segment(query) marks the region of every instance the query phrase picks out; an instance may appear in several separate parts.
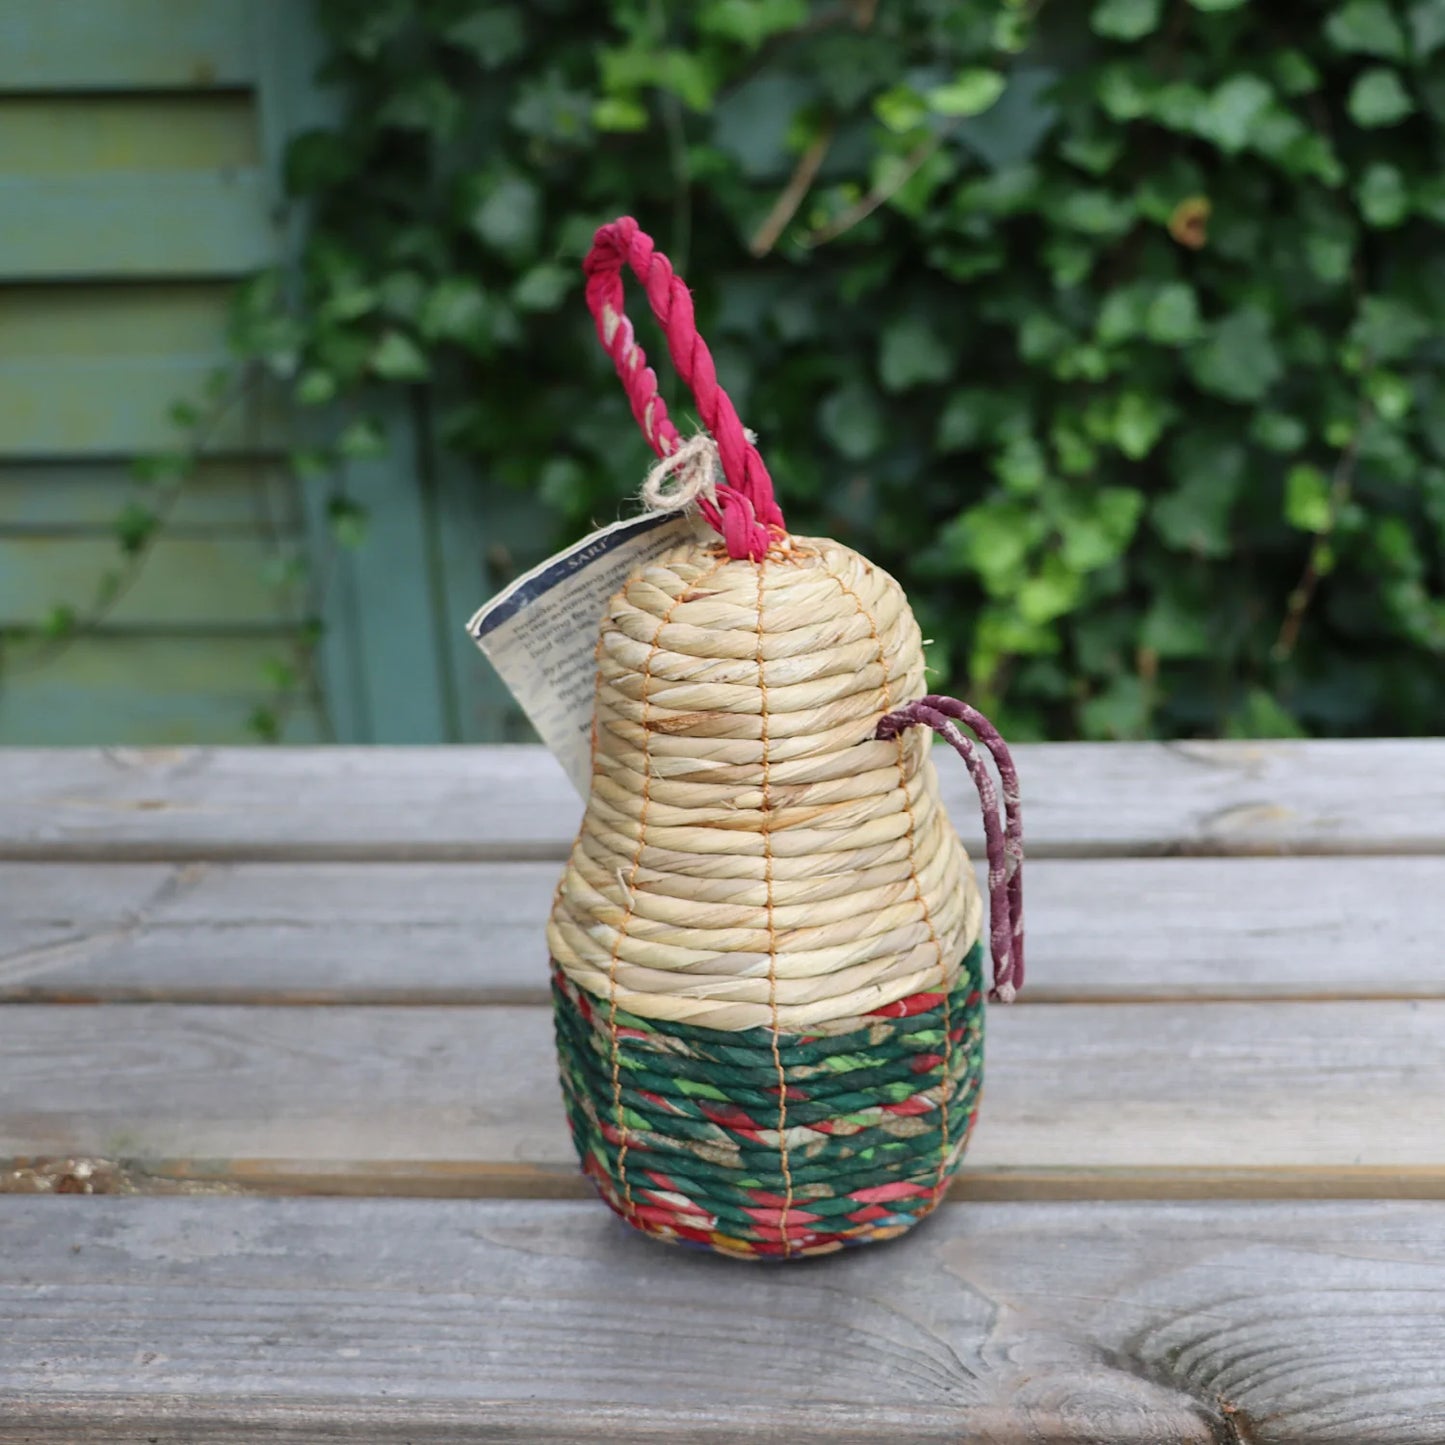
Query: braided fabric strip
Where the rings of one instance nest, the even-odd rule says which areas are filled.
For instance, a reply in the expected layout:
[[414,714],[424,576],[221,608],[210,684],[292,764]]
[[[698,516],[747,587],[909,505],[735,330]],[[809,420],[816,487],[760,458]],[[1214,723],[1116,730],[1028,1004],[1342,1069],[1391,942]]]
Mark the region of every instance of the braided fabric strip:
[[[919,993],[883,1008],[860,1030],[827,1036],[776,1035],[766,1026],[731,1032],[616,1013],[553,966],[553,989],[561,1078],[569,1125],[585,1171],[610,1207],[635,1227],[662,1239],[747,1258],[784,1258],[823,1253],[896,1236],[933,1210],[943,1197],[972,1130],[982,1078],[982,947],[976,943],[964,960],[952,993]],[[622,1136],[614,1121],[611,1036],[613,1024],[624,1043],[621,1089],[630,1198],[621,1176]],[[782,1172],[778,1131],[779,1071],[787,1098],[787,1179]],[[953,1120],[943,1169],[939,1167],[946,1105]]]
[[747,436],[731,400],[718,382],[712,355],[697,329],[691,293],[650,238],[632,217],[623,217],[599,228],[584,264],[587,300],[602,345],[611,357],[640,428],[656,455],[666,458],[682,444],[658,390],[657,380],[624,310],[623,267],[629,268],[644,288],[653,313],[663,329],[673,365],[695,398],[701,420],[716,442],[726,483],[716,488],[717,506],[701,497],[698,505],[709,523],[722,534],[730,557],[760,560],[785,526],[766,466]]
[[[990,930],[993,977],[990,1001],[1012,1003],[1024,980],[1024,940],[1022,882],[1023,850],[1020,788],[1017,772],[1005,740],[981,712],[960,700],[941,695],[929,695],[888,713],[880,720],[874,736],[883,740],[898,738],[909,726],[929,725],[952,746],[967,765],[980,799],[989,866]],[[959,731],[958,721],[968,726],[988,750],[998,768],[1003,797],[1003,825],[999,820],[998,798],[991,777],[971,741]]]

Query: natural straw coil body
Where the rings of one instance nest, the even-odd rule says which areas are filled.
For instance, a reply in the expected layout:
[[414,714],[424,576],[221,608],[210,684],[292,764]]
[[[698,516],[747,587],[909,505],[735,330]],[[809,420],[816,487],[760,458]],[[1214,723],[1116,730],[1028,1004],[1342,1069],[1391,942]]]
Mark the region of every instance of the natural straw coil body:
[[[792,538],[788,547],[757,561],[731,559],[716,545],[688,544],[635,574],[609,604],[599,637],[591,796],[549,922],[568,1113],[584,1164],[618,1212],[646,1231],[739,1254],[812,1253],[896,1233],[938,1201],[963,1149],[981,1073],[981,900],[962,848],[942,808],[925,732],[875,739],[879,718],[925,693],[920,632],[897,582],[853,551],[828,540]],[[687,1070],[656,1071],[657,1054]]]

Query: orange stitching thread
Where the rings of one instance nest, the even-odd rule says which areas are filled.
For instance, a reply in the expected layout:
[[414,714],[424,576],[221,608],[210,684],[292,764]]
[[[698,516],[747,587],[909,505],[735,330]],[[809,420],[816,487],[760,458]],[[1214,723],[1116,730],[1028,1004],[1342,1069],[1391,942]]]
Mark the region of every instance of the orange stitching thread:
[[[647,730],[647,697],[653,661],[661,648],[661,633],[686,594],[705,584],[732,559],[724,556],[674,598],[663,615],[643,666],[641,697],[641,721],[643,732],[642,789],[638,825],[638,838],[627,881],[627,907],[612,948],[608,973],[610,1060],[615,1128],[619,1136],[618,1171],[630,1222],[636,1224],[636,1207],[626,1169],[629,1139],[622,1103],[620,1048],[616,1022],[617,1008],[616,974],[623,940],[635,908],[635,882],[644,845],[646,822],[650,798],[650,736]],[[597,695],[600,700],[601,682],[599,669]],[[601,638],[599,634],[598,654],[600,658]],[[597,725],[594,704],[594,730]]]
[[[908,796],[905,760],[905,735],[901,731],[897,737],[897,768],[908,819],[908,863],[916,899],[921,906],[924,921],[938,956],[943,1003],[945,1038],[940,1082],[941,1136],[940,1158],[935,1183],[935,1196],[942,1190],[950,1151],[949,1128],[949,1095],[951,1087],[952,1041],[950,993],[947,976],[947,963],[917,871],[916,858],[916,820],[913,806]],[[836,573],[830,573],[846,595],[851,598],[859,614],[867,624],[878,649],[878,659],[884,675],[885,711],[892,711],[891,681],[876,620],[859,596]]]
[[777,941],[774,923],[773,860],[770,831],[769,751],[769,716],[763,654],[764,561],[758,559],[754,564],[757,577],[757,643],[756,656],[761,704],[762,776],[761,780],[767,928],[769,936],[769,1006],[771,1014],[771,1049],[779,1089],[778,1132],[780,1169],[784,1179],[785,1193],[779,1223],[783,1259],[790,1257],[791,1249],[787,1231],[788,1217],[794,1202],[794,1187],[786,1138],[787,1120],[787,1082],[780,1054],[777,1000]]

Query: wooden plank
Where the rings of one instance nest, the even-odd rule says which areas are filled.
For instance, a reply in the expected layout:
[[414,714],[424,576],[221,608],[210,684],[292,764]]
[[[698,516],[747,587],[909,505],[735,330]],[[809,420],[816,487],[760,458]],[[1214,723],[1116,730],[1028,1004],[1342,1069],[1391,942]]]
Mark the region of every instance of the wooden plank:
[[[0,289],[0,426],[0,455],[27,457],[121,456],[173,448],[184,440],[170,419],[171,407],[179,400],[197,401],[211,372],[227,362],[226,332],[230,287],[219,282],[181,284],[33,286]],[[285,428],[271,397],[260,407],[232,406],[209,438],[212,450],[252,452],[285,448]]]
[[[0,363],[0,391],[7,403],[0,411],[0,456],[34,458],[130,455],[171,450],[186,440],[169,418],[172,406],[182,400],[200,405],[206,383],[225,358],[220,352],[186,356]],[[232,407],[211,431],[209,445],[213,452],[249,452],[285,446],[284,420],[273,405],[255,417]]]
[[758,1440],[870,1444],[881,1439],[1111,1445],[1426,1445],[1445,1436],[1445,1208],[1434,1204],[971,1205],[948,1208],[903,1244],[760,1272],[720,1259],[682,1255],[624,1231],[596,1204],[408,1201],[94,1200],[83,1205],[1,1200],[0,1223],[17,1269],[0,1284],[0,1440],[17,1442],[394,1441]]
[[243,92],[17,96],[0,93],[0,176],[12,180],[18,177],[94,176],[107,173],[142,175],[179,171],[253,169],[261,162],[255,98]]
[[29,0],[7,0],[0,8],[0,89],[23,92],[229,86],[251,84],[257,72],[246,0],[188,0],[181,6],[173,0],[65,0],[64,4],[36,4]]
[[[333,1172],[358,1191],[425,1190],[432,1176],[449,1189],[460,1166],[480,1193],[550,1192],[576,1169],[556,1087],[550,1010],[533,1007],[337,1007],[322,1009],[132,1004],[76,1007],[39,1005],[0,1008],[0,1159],[92,1157],[144,1175],[185,1177],[271,1188],[322,1187]],[[1445,1195],[1445,1002],[1047,1004],[990,1013],[985,1105],[965,1167],[964,1187],[1028,1190],[1030,1179],[1063,1171],[1095,1192],[1107,1192],[1115,1174],[1131,1194],[1146,1180],[1175,1191],[1181,1171],[1207,1193],[1305,1177],[1312,1191]]]
[[[235,751],[0,752],[0,857],[434,860],[562,858],[570,846],[582,807],[556,763],[540,748],[483,747]],[[1438,854],[1445,850],[1445,739],[1354,742],[1024,745],[1015,750],[1024,784],[1025,842],[1032,857],[1140,854]],[[978,847],[977,807],[961,764],[939,754],[945,801],[970,848]]]
[[[118,513],[129,496],[142,503],[155,500],[147,489],[133,482],[128,465],[115,462],[93,461],[40,464],[0,464],[0,534],[35,533],[66,535],[88,532],[112,535]],[[279,461],[264,457],[204,461],[183,487],[167,517],[166,535],[209,535],[220,532],[293,536],[301,530],[297,499]]]
[[277,255],[278,235],[270,210],[270,183],[257,169],[231,172],[39,177],[16,180],[0,176],[0,281],[25,281],[99,277],[242,276],[272,263]]
[[[559,870],[557,863],[425,864],[0,863],[0,1002],[159,1001],[254,1003],[542,1003],[546,993],[545,925]],[[1445,858],[1038,860],[1028,873],[1029,981],[1020,1005],[1078,1000],[1445,997],[1438,900],[1445,896]],[[239,652],[258,644],[191,642],[215,666],[191,684],[206,697],[223,696],[231,727],[242,714],[237,686],[260,677],[260,658]],[[53,710],[57,719],[85,716],[80,698]],[[152,726],[163,726],[175,694],[165,691]],[[154,663],[133,668],[153,686],[161,671]],[[5,698],[0,697],[0,736],[9,736]]]
[[[176,536],[162,532],[133,582],[108,611],[106,625],[199,628],[210,626],[267,627],[296,620],[300,600],[294,584],[276,579],[294,544],[248,535]],[[104,574],[120,569],[124,561],[113,537],[0,536],[0,624],[39,625],[58,603],[84,608]]]
[[[270,701],[274,691],[267,668],[290,658],[288,639],[205,635],[154,637],[110,634],[78,638],[42,665],[27,669],[21,661],[5,671],[0,696],[0,744],[29,743],[74,746],[135,737],[179,743],[256,741],[247,725],[254,708]],[[309,699],[302,697],[287,718],[284,736],[293,744],[323,741],[327,729]],[[13,896],[0,884],[7,908]]]

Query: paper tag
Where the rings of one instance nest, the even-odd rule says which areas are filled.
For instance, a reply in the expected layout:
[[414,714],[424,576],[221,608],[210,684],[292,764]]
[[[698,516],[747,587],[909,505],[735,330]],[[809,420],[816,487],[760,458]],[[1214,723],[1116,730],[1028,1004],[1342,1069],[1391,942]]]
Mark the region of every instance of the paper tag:
[[557,758],[585,800],[590,790],[592,717],[595,697],[595,654],[599,623],[609,601],[635,570],[681,544],[711,535],[694,515],[651,513],[600,529],[521,576],[479,610],[468,624],[468,632],[496,669],[548,748]]

